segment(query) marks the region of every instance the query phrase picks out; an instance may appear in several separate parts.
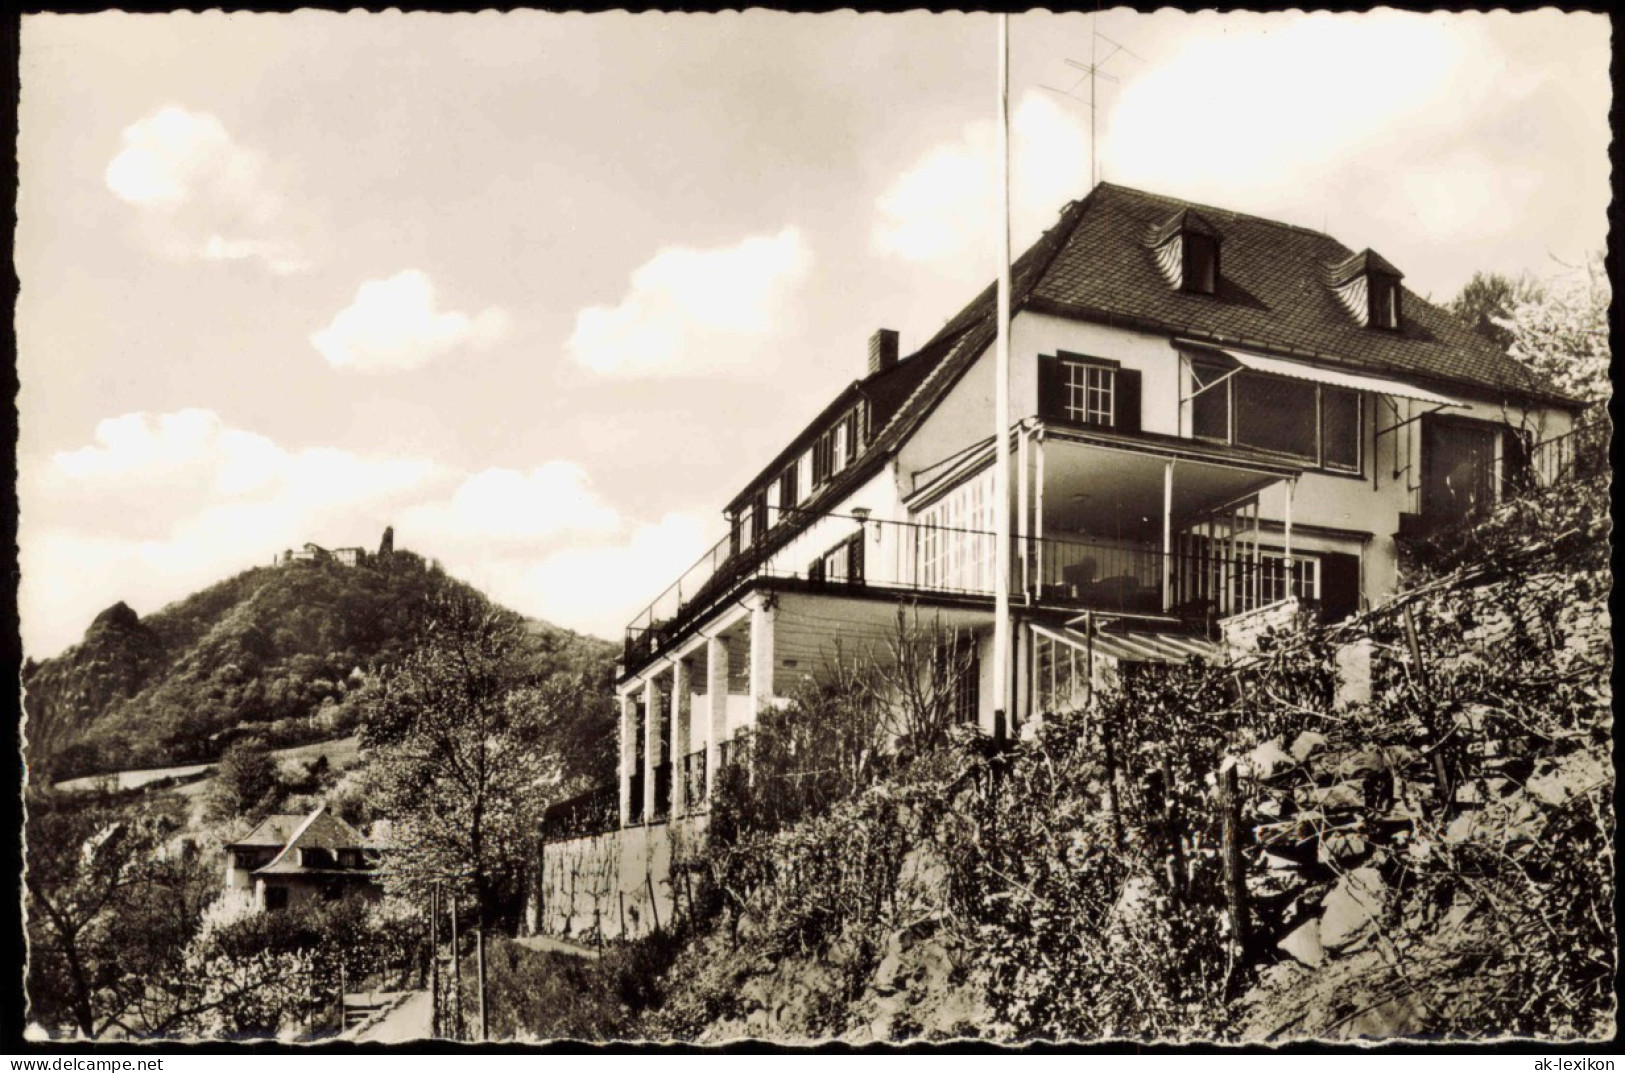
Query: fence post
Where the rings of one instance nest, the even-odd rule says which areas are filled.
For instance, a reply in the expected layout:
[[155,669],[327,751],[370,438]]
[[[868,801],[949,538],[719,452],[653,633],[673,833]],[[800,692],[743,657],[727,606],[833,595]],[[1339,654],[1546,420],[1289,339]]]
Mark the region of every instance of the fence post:
[[1230,928],[1230,964],[1226,973],[1225,994],[1232,995],[1245,959],[1248,922],[1242,846],[1242,826],[1236,760],[1227,755],[1222,761],[1218,772],[1219,804],[1222,818],[1225,891]]
[[[1402,619],[1415,673],[1416,682],[1423,695],[1431,698],[1431,682],[1420,645],[1410,604],[1406,604],[1402,609]],[[1443,749],[1445,736],[1441,735],[1432,745],[1432,764],[1437,784],[1436,789],[1437,800],[1441,807],[1448,807],[1454,795]]]
[[440,885],[437,881],[430,889],[430,962],[431,992],[431,1036],[436,1038],[440,1037],[442,1017],[440,987],[439,923],[438,919],[440,903]]
[[1115,848],[1120,852],[1124,846],[1124,841],[1117,789],[1116,761],[1113,740],[1107,721],[1101,720],[1100,725],[1104,748],[1107,804],[1107,810],[1110,818]]
[[646,867],[645,875],[647,888],[650,899],[650,910],[654,931],[660,931],[660,923],[656,899],[656,893],[652,883],[652,872]]
[[453,1037],[461,1042],[463,1035],[462,995],[461,988],[461,961],[458,928],[458,899],[455,891],[451,894],[450,905],[450,920],[451,958],[453,971],[451,985],[452,997]]
[[1162,819],[1169,856],[1168,861],[1170,872],[1171,887],[1180,900],[1184,899],[1187,875],[1183,852],[1180,818],[1174,792],[1170,762],[1165,754],[1161,762],[1162,800]]

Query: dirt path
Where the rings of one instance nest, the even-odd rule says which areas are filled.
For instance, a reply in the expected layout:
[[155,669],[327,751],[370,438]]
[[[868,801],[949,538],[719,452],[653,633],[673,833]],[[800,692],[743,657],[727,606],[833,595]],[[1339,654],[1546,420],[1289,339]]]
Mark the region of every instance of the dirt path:
[[377,1023],[355,1037],[358,1042],[396,1043],[430,1038],[432,1029],[432,997],[430,991],[425,990],[414,993]]
[[514,942],[531,950],[555,952],[577,956],[592,960],[598,959],[599,951],[567,941],[541,935],[516,938]]

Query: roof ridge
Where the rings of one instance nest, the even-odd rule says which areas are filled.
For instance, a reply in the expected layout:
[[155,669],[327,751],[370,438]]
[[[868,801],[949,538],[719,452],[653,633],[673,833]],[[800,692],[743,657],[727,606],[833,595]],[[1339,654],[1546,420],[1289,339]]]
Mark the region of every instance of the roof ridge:
[[1330,233],[1310,227],[1239,210],[1231,209],[1119,184],[1101,181],[1096,188],[1105,187],[1150,199],[1177,204],[1182,210],[1200,213],[1213,213],[1224,217],[1244,219],[1327,239],[1348,250],[1346,245]]
[[309,827],[326,810],[326,805],[324,801],[307,817],[303,821],[288,839],[282,850],[263,868],[270,868],[281,862]]

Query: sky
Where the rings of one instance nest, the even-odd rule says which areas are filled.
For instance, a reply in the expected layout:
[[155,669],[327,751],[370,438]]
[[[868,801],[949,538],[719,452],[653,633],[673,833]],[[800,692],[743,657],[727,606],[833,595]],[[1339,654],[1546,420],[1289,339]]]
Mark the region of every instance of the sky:
[[[22,21],[18,161],[20,615],[25,651],[38,659],[78,641],[96,612],[122,599],[142,615],[300,544],[375,547],[383,530],[519,612],[608,638],[724,533],[721,506],[843,386],[864,373],[869,335],[893,327],[909,354],[994,276],[997,49],[993,16],[943,14],[346,14],[32,15]],[[1073,64],[1105,57],[1095,113],[1101,179],[1311,227],[1395,262],[1415,292],[1447,301],[1476,270],[1547,275],[1606,243],[1610,28],[1604,16],[1547,11],[1525,14],[1182,14],[1017,15],[1011,18],[1012,231],[1019,251],[1091,186],[1089,87]]]

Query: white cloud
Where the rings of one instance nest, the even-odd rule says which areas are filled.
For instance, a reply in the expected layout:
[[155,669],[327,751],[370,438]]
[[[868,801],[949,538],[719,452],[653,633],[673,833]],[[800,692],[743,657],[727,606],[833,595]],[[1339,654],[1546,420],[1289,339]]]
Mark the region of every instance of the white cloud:
[[210,411],[194,409],[165,414],[130,414],[102,421],[88,445],[24,467],[19,486],[22,511],[19,605],[25,642],[33,655],[50,654],[78,640],[96,613],[120,599],[144,614],[309,540],[330,546],[373,543],[386,523],[396,528],[397,545],[432,558],[514,610],[579,630],[616,638],[630,617],[705,551],[708,531],[697,516],[674,513],[650,523],[627,518],[599,496],[581,465],[554,459],[527,470],[494,468],[463,474],[421,459],[373,457],[327,447],[289,449],[257,433],[231,427]]
[[492,468],[466,477],[448,500],[420,505],[402,517],[401,529],[436,541],[439,545],[464,546],[485,551],[527,545],[534,551],[537,542],[566,534],[610,534],[621,528],[620,516],[597,496],[584,469],[572,462],[554,459],[525,473],[513,469]]
[[309,260],[288,232],[293,229],[284,200],[262,154],[237,142],[215,116],[169,105],[123,129],[121,150],[110,162],[103,176],[110,192],[137,210],[144,232],[161,254],[180,260],[233,261],[257,258],[276,274],[297,273],[309,268]]
[[1452,16],[1381,11],[1350,16],[1328,14],[1252,16],[1222,24],[1193,15],[1196,32],[1166,61],[1132,75],[1111,107],[1101,149],[1113,180],[1242,208],[1254,205],[1297,208],[1304,222],[1319,227],[1356,174],[1375,189],[1373,200],[1400,207],[1399,184],[1484,109],[1484,100],[1527,94],[1528,86],[1513,85],[1481,23]]
[[100,422],[91,444],[24,468],[19,483],[23,522],[19,534],[21,581],[19,599],[25,639],[32,651],[51,651],[77,640],[95,612],[121,599],[145,612],[311,539],[329,545],[373,539],[390,517],[448,487],[455,476],[426,459],[372,457],[325,447],[290,450],[263,436],[228,426],[213,412],[195,409],[166,414],[130,414]]
[[327,327],[310,335],[311,343],[334,368],[359,372],[386,372],[418,368],[460,347],[486,349],[506,336],[510,321],[503,309],[490,307],[473,316],[457,311],[437,311],[433,284],[422,271],[407,269],[390,278],[362,283],[351,305],[337,313]]
[[787,227],[775,236],[753,236],[732,247],[708,250],[664,248],[632,274],[629,292],[616,307],[596,306],[581,310],[566,348],[574,361],[604,375],[671,377],[737,372],[763,360],[765,344],[781,330],[792,288],[807,274],[812,254],[796,227]]
[[[871,248],[877,253],[925,264],[957,278],[980,280],[992,274],[996,261],[997,130],[992,120],[967,123],[957,139],[932,148],[876,200],[877,216],[871,230]],[[1011,238],[1017,253],[1055,221],[1063,204],[1087,191],[1089,166],[1087,129],[1055,99],[1032,90],[1020,99],[1011,116]]]
[[43,480],[69,495],[104,496],[122,491],[148,499],[188,489],[212,501],[226,502],[255,499],[298,510],[388,495],[414,488],[434,474],[434,464],[422,460],[370,459],[322,447],[290,453],[262,435],[229,427],[211,410],[190,409],[166,414],[132,413],[98,423],[93,444],[52,457],[57,477]]
[[559,550],[533,562],[513,560],[488,566],[483,581],[494,595],[519,611],[569,628],[617,639],[629,621],[709,548],[705,523],[691,514],[671,513],[654,523],[641,525],[617,542]]

